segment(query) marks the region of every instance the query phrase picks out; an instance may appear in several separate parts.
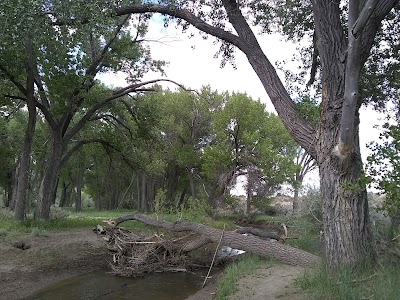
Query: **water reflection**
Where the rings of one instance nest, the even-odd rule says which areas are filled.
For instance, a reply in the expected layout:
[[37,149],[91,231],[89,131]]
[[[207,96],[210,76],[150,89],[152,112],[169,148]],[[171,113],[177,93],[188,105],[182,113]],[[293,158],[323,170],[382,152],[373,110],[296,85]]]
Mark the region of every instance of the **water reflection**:
[[204,279],[200,274],[182,273],[164,273],[148,275],[142,278],[126,278],[118,277],[107,274],[103,271],[97,271],[68,279],[60,282],[40,291],[28,299],[31,300],[90,300],[95,299],[104,300],[111,299],[115,300],[122,299],[159,300],[177,300],[184,299],[195,293],[200,289]]

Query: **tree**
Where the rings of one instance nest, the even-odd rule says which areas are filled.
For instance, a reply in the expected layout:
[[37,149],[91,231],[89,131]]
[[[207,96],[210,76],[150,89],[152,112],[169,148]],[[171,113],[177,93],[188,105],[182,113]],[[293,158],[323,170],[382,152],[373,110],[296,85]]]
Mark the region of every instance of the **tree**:
[[[232,51],[234,46],[244,53],[262,83],[282,121],[292,136],[317,162],[320,172],[320,183],[323,200],[324,214],[324,230],[326,263],[329,268],[336,269],[343,265],[357,266],[360,262],[374,256],[368,212],[367,196],[365,186],[360,180],[363,171],[359,146],[358,119],[358,110],[362,101],[359,89],[360,73],[368,58],[376,35],[379,31],[381,22],[398,2],[397,0],[367,1],[351,0],[345,3],[324,0],[307,2],[289,2],[287,6],[281,1],[268,3],[256,1],[212,0],[208,1],[162,1],[158,4],[130,5],[115,8],[117,15],[154,12],[163,14],[179,19],[184,28],[191,24],[200,30],[223,41],[220,51],[226,60],[232,59]],[[249,25],[249,21],[261,22],[265,25],[270,25],[269,12],[274,9],[274,4],[286,8],[294,17],[300,16],[297,29],[314,31],[320,66],[321,92],[321,116],[317,126],[313,126],[298,114],[292,100],[272,65],[262,50],[254,34]],[[225,29],[228,21],[235,31]],[[263,26],[267,32],[269,26]]]
[[226,94],[222,109],[213,113],[212,136],[209,143],[204,149],[203,174],[212,185],[208,194],[209,203],[213,207],[217,207],[219,199],[239,175],[245,175],[250,178],[248,188],[248,211],[250,208],[252,195],[256,192],[255,187],[264,184],[272,188],[287,181],[294,166],[293,161],[293,155],[294,143],[280,121],[276,116],[265,111],[265,107],[261,102],[253,100],[245,94],[235,93],[231,95]]
[[[49,136],[49,146],[44,165],[44,170],[40,185],[36,214],[38,218],[48,218],[50,207],[56,194],[58,174],[61,167],[78,148],[92,141],[84,139],[74,141],[78,133],[97,113],[111,102],[128,94],[143,91],[146,83],[139,81],[148,69],[159,70],[163,63],[151,60],[148,48],[143,44],[141,39],[146,31],[147,17],[139,16],[134,20],[127,16],[116,18],[111,15],[112,11],[100,1],[94,1],[74,2],[55,1],[43,3],[35,1],[21,1],[11,4],[6,1],[2,4],[4,16],[0,19],[3,30],[1,32],[2,43],[0,55],[0,73],[12,88],[11,92],[4,94],[7,98],[26,101],[32,119],[36,107],[48,124]],[[130,83],[127,87],[119,89],[109,89],[102,86],[96,79],[97,74],[107,71],[124,71],[128,73]],[[25,183],[27,165],[35,120],[31,119],[21,162],[23,167],[22,171],[18,177]],[[17,206],[16,216],[20,220],[23,207]],[[19,190],[24,193],[26,184],[19,184]],[[27,77],[27,84],[22,84],[24,77]],[[131,25],[134,31],[126,30]],[[22,24],[21,19],[30,21]],[[25,74],[21,73],[21,69],[26,70]]]

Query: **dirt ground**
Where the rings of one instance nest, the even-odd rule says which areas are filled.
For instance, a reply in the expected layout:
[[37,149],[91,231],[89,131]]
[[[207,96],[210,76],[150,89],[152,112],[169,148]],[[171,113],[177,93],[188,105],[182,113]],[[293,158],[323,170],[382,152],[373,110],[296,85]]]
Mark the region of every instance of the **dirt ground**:
[[[270,265],[261,267],[250,274],[241,279],[237,288],[237,291],[226,300],[230,300],[302,300],[310,299],[306,294],[294,285],[295,279],[305,274],[306,270],[305,268],[286,265],[280,265]],[[218,277],[222,275],[220,274],[214,278],[201,290],[194,295],[188,298],[187,300],[212,300],[217,288]]]
[[[10,234],[0,237],[0,299],[23,299],[37,291],[56,282],[81,274],[106,267],[107,249],[102,242],[100,237],[94,233],[89,229],[81,229],[57,233],[50,233],[43,235],[36,236],[28,235],[16,235]],[[28,248],[23,250],[19,248]]]
[[[100,236],[96,235],[89,229],[81,229],[35,236],[29,235],[14,235],[10,234],[0,237],[0,299],[24,299],[41,289],[59,281],[81,274],[107,267],[107,250]],[[308,299],[294,287],[293,282],[295,278],[305,273],[303,268],[284,265],[273,265],[262,267],[251,274],[241,279],[236,293],[227,300],[259,300],[264,299],[295,300]],[[217,280],[220,274],[208,281],[206,287],[186,300],[204,300],[213,299],[216,289]],[[19,248],[26,248],[25,251]]]

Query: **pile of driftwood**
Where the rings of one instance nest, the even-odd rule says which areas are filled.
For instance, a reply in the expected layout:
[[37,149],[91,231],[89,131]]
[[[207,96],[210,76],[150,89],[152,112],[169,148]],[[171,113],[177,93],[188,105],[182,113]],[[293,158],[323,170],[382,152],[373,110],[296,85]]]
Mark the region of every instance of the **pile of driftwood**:
[[110,264],[112,270],[111,273],[119,276],[128,277],[137,277],[147,273],[166,272],[174,272],[185,271],[189,265],[190,261],[186,252],[182,251],[184,242],[191,236],[175,237],[155,234],[145,237],[140,236],[124,228],[115,226],[109,224],[104,228],[98,225],[96,229],[98,233],[106,235],[102,238],[107,242],[108,249],[112,255],[112,260]]
[[[101,226],[97,226],[96,232],[106,234],[103,238],[107,243],[113,258],[111,264],[112,272],[119,276],[140,276],[146,273],[174,271],[185,271],[190,264],[188,253],[206,245],[212,243],[246,251],[260,256],[274,258],[282,262],[293,265],[313,266],[319,261],[319,257],[299,249],[284,244],[287,234],[287,229],[284,225],[264,227],[257,225],[244,224],[233,231],[220,230],[196,223],[184,222],[177,222],[173,223],[151,218],[140,214],[133,214],[107,222],[105,229]],[[176,235],[154,235],[147,237],[142,237],[117,225],[128,220],[135,220],[143,223],[174,232],[189,232],[188,235],[176,237]]]

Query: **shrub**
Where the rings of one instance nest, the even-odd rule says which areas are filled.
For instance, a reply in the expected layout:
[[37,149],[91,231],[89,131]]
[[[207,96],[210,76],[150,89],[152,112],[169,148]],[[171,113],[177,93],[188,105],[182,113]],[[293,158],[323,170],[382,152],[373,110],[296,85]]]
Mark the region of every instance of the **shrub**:
[[68,211],[56,206],[52,205],[50,209],[50,219],[56,220],[59,219],[64,219],[68,217],[70,215]]

